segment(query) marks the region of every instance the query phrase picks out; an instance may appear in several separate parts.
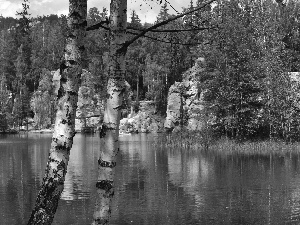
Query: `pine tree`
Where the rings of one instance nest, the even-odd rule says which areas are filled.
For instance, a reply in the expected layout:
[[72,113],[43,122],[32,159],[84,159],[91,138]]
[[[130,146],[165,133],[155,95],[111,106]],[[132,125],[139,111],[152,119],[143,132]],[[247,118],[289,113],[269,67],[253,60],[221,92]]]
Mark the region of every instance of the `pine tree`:
[[137,28],[141,28],[142,27],[140,18],[139,17],[135,10],[133,10],[131,16],[130,26]]
[[168,12],[169,11],[168,6],[166,1],[161,7],[159,14],[158,14],[156,22],[158,22],[156,23],[164,21],[168,19],[170,15]]
[[25,0],[22,4],[23,9],[21,12],[17,12],[16,14],[17,16],[21,16],[21,18],[19,18],[16,30],[16,34],[15,39],[18,47],[19,49],[21,45],[22,47],[22,51],[24,63],[26,64],[26,68],[24,68],[23,75],[24,82],[25,82],[31,92],[34,90],[34,84],[32,80],[30,79],[31,63],[31,48],[30,27],[30,21],[31,23],[30,15],[28,11],[30,7],[29,6],[29,0]]

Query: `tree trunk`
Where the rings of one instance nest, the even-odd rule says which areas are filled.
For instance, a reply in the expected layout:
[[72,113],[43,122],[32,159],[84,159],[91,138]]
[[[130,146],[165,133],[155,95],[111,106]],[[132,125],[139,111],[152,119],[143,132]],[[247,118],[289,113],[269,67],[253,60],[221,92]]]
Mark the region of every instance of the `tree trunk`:
[[140,101],[139,100],[139,80],[140,68],[138,69],[137,78],[137,89],[136,102]]
[[54,132],[51,145],[46,171],[40,191],[39,191],[35,206],[33,210],[28,224],[51,224],[53,220],[64,185],[65,175],[67,171],[70,150],[72,146],[75,133],[75,118],[78,96],[78,92],[82,70],[82,59],[81,59],[84,49],[83,45],[84,41],[86,25],[87,5],[87,0],[69,0],[69,12],[68,25],[69,31],[66,42],[64,61],[61,65],[60,70],[61,75],[60,86],[57,98],[57,109]]
[[96,201],[93,224],[108,224],[110,218],[112,198],[114,194],[114,186],[113,182],[114,178],[114,168],[116,165],[116,161],[115,157],[118,152],[119,148],[118,138],[119,134],[120,112],[122,105],[123,94],[125,90],[125,59],[126,49],[120,50],[125,41],[125,36],[127,21],[127,0],[112,0],[110,6],[110,42],[109,67],[108,69],[109,77],[107,88],[107,99],[103,122],[100,134],[103,137],[106,133],[106,138],[101,140],[105,143],[102,144],[103,148],[101,151],[101,155],[98,161],[98,178],[96,186],[97,188],[98,198]]

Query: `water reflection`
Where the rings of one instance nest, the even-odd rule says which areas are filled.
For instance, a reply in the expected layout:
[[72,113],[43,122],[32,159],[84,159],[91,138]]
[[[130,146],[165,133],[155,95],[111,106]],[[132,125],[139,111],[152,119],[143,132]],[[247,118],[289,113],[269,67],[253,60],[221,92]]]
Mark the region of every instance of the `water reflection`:
[[[265,156],[229,155],[189,152],[178,149],[155,149],[148,144],[149,136],[139,137],[127,137],[127,141],[122,150],[122,161],[129,162],[120,168],[117,174],[122,174],[118,184],[120,188],[117,198],[116,209],[114,215],[114,224],[146,224],[150,223],[159,224],[276,224],[299,221],[299,188],[299,165],[299,155],[280,156],[276,155]],[[143,142],[135,140],[137,139],[145,138]]]
[[94,170],[97,166],[97,162],[96,158],[99,150],[98,147],[98,142],[94,143],[96,141],[94,136],[89,136],[79,135],[75,138],[73,147],[71,152],[70,157],[67,174],[66,174],[64,190],[63,190],[61,198],[65,200],[87,199],[90,197],[91,187],[92,182],[97,178],[92,177]]
[[[299,223],[300,217],[300,171],[298,154],[260,156],[256,155],[235,155],[215,154],[211,152],[203,153],[178,149],[165,149],[154,147],[153,143],[157,137],[149,135],[148,134],[120,136],[120,152],[117,159],[116,176],[115,180],[116,188],[112,214],[112,224],[120,225],[127,224],[270,224]],[[44,172],[51,140],[51,135],[31,135],[20,136],[0,136],[0,212],[0,224],[25,224],[31,212]],[[91,224],[96,194],[97,166],[101,146],[98,136],[86,136],[78,134],[75,137],[65,182],[65,187],[53,224]]]
[[[28,207],[31,207],[31,203],[35,197],[33,193],[39,184],[40,171],[43,170],[46,162],[45,158],[46,154],[41,151],[37,151],[35,147],[35,136],[30,138],[26,135],[21,136],[1,136],[0,143],[0,175],[1,179],[0,190],[0,200],[1,204],[0,209],[1,213],[0,224],[23,224],[27,217],[27,213]],[[44,139],[48,140],[49,138]]]
[[[32,209],[44,174],[51,142],[51,134],[31,134],[27,135],[0,136],[0,192],[1,210],[0,224],[25,224],[29,218]],[[94,188],[96,160],[98,156],[99,146],[95,137],[91,136],[76,135],[70,157],[70,161],[66,177],[65,188],[62,195],[62,200],[60,201],[58,211],[55,217],[53,224],[84,224],[91,219],[91,213],[87,211],[93,203],[90,196]]]

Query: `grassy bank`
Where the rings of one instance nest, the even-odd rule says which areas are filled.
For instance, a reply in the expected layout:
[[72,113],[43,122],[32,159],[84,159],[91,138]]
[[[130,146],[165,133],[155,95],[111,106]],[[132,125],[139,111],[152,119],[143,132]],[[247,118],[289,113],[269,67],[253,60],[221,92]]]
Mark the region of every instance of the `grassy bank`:
[[216,138],[207,133],[183,132],[184,133],[169,134],[164,137],[158,138],[154,144],[158,147],[169,148],[177,148],[185,149],[189,151],[204,151],[218,153],[228,155],[232,154],[267,155],[272,154],[287,155],[291,153],[300,153],[300,142],[287,143],[281,140],[262,140],[240,141],[224,137]]

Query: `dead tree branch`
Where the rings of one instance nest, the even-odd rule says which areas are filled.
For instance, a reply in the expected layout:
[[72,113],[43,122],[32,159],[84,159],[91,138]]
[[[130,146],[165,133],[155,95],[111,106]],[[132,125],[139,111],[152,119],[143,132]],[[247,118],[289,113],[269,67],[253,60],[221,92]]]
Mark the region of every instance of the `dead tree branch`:
[[[158,29],[147,31],[150,32],[184,32],[191,31],[204,30],[208,30],[218,28],[216,27],[196,27],[192,29],[181,29],[175,30],[177,29],[171,30]],[[146,29],[140,29],[132,27],[127,27],[127,29],[129,29],[137,31],[143,31]]]
[[209,1],[198,7],[194,9],[176,16],[169,19],[156,24],[146,29],[134,37],[130,40],[125,42],[121,48],[119,50],[121,53],[122,51],[126,52],[126,50],[130,44],[131,44],[139,38],[145,35],[146,33],[159,27],[167,24],[170,22],[180,18],[186,15],[190,14],[203,8],[215,1],[217,0],[209,0]]
[[[205,43],[185,43],[173,42],[164,40],[149,36],[145,34],[145,35],[142,36],[146,38],[147,38],[160,42],[169,44],[182,45],[188,46],[204,44],[207,45],[205,44],[209,44],[209,42]],[[137,35],[137,33],[131,31],[127,31],[127,33],[135,35]]]
[[106,29],[104,30],[109,30],[109,28],[102,25],[107,24],[108,26],[109,22],[108,18],[105,19],[107,20],[105,20],[93,25],[86,28],[86,31],[89,31],[99,29],[100,27]]

